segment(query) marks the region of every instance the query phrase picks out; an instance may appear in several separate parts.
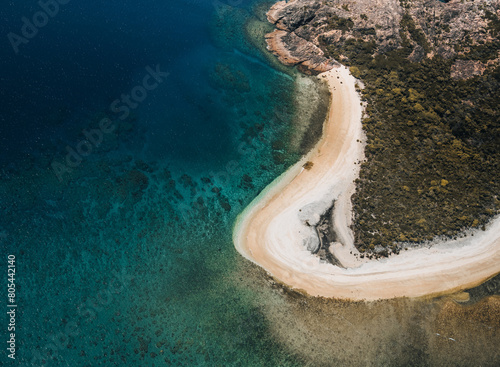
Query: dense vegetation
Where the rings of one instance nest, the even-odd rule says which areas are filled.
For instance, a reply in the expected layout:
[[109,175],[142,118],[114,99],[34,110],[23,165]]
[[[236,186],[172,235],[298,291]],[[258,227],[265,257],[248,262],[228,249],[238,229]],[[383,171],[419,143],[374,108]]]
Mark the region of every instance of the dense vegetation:
[[[447,60],[437,56],[413,63],[407,59],[417,43],[427,52],[430,47],[422,31],[416,28],[410,16],[404,16],[401,25],[402,48],[376,55],[376,44],[358,39],[351,39],[341,44],[329,45],[322,41],[322,47],[328,56],[338,59],[341,54],[346,58],[342,62],[350,66],[352,74],[364,82],[363,97],[368,101],[363,126],[367,137],[366,160],[362,165],[353,202],[355,214],[354,229],[357,245],[361,252],[377,250],[382,255],[399,251],[402,243],[419,243],[439,235],[454,237],[466,228],[475,227],[483,228],[490,218],[500,211],[500,127],[499,103],[500,67],[491,67],[482,75],[464,81],[454,80],[450,75],[451,66],[456,59]],[[460,58],[487,61],[498,57],[498,39],[491,43],[470,47],[470,53]],[[498,35],[499,19],[490,12],[490,35]],[[343,27],[347,24],[336,19],[328,25]]]

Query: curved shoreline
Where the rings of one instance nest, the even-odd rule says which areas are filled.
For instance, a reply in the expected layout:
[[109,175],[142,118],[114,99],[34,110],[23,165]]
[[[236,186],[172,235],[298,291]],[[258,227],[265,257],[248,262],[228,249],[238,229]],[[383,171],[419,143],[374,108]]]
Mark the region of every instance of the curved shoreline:
[[[233,233],[233,239],[236,249],[245,257],[263,268],[280,281],[309,295],[356,300],[373,300],[400,297],[418,297],[451,293],[476,286],[500,272],[500,217],[493,220],[485,231],[476,231],[474,236],[438,243],[431,248],[412,249],[385,259],[367,261],[355,256],[356,252],[349,227],[352,211],[350,199],[359,169],[355,162],[363,159],[363,134],[361,120],[362,109],[360,100],[355,88],[355,80],[344,66],[323,73],[318,76],[327,80],[332,97],[330,109],[322,137],[313,150],[273,182],[238,216]],[[323,262],[306,250],[305,243],[314,236],[314,227],[306,225],[329,207],[335,200],[334,223],[340,241],[331,248],[346,268],[342,268]],[[303,169],[303,165],[308,161],[314,163],[310,170]]]

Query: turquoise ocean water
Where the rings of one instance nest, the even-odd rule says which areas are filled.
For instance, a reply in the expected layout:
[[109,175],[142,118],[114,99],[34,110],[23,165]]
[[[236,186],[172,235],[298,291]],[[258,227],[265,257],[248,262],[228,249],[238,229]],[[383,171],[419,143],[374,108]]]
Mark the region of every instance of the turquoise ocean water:
[[[33,0],[0,4],[2,21],[0,131],[0,270],[7,280],[7,254],[16,256],[16,360],[8,359],[5,347],[0,357],[4,366],[257,366],[430,365],[454,359],[460,366],[475,360],[491,366],[498,360],[498,318],[486,318],[492,297],[475,308],[462,309],[450,300],[413,301],[403,300],[365,304],[309,299],[282,288],[235,251],[231,238],[235,217],[264,187],[291,165],[311,142],[304,141],[303,130],[323,119],[325,98],[318,97],[320,86],[280,65],[264,51],[263,34],[273,28],[265,21],[264,12],[269,5],[259,0],[67,1],[41,3]],[[3,313],[0,336],[8,341],[7,319]],[[4,291],[0,307],[7,310],[7,297]],[[474,329],[475,338],[466,340],[466,331]],[[306,108],[296,96],[304,95]],[[474,301],[489,293],[483,290]]]
[[[17,293],[16,364],[26,366],[57,365],[65,366],[262,365],[295,364],[292,359],[267,332],[267,323],[251,292],[233,279],[240,259],[232,245],[231,232],[236,215],[264,187],[298,156],[285,145],[293,113],[294,78],[273,68],[266,57],[250,41],[245,25],[251,20],[263,26],[256,16],[255,2],[191,0],[149,1],[73,1],[44,9],[36,1],[1,5],[5,29],[28,41],[5,37],[2,47],[0,234],[2,257],[15,254]],[[37,32],[25,25],[24,16]],[[46,25],[40,11],[47,13]]]

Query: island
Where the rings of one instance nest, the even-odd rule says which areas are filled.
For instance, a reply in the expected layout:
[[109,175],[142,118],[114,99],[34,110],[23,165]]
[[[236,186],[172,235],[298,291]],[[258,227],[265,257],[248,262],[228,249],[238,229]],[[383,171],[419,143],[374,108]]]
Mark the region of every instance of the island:
[[[440,104],[440,100],[430,92],[426,101],[421,91],[413,87],[411,76],[403,80],[410,67],[417,74],[427,70],[443,73],[435,77],[446,88],[468,86],[483,82],[483,76],[495,89],[498,85],[498,5],[483,1],[481,5],[452,1],[446,4],[437,1],[337,2],[296,0],[276,3],[268,13],[268,19],[279,29],[266,36],[269,48],[285,64],[298,66],[301,71],[314,75],[328,83],[332,99],[321,139],[311,151],[264,190],[237,218],[233,238],[236,248],[243,256],[260,266],[282,283],[310,295],[355,300],[373,300],[400,297],[423,297],[455,292],[476,286],[500,272],[500,222],[497,199],[499,150],[498,121],[473,134],[446,124],[452,115],[468,117],[472,126],[485,113],[498,119],[498,95],[493,92],[480,99],[480,106],[469,100],[477,110],[477,116],[470,115],[470,110],[461,110],[462,100],[450,101],[447,111]],[[456,171],[443,178],[447,165],[467,169],[467,177],[486,175],[488,183],[475,185],[470,191],[478,190],[479,195],[465,193],[454,201],[454,190],[461,191]],[[469,45],[465,52],[442,33],[467,32]],[[417,150],[427,138],[418,128],[429,130],[431,143],[435,145],[429,157],[420,157]],[[436,217],[462,214],[457,224],[444,220],[434,225],[425,224]],[[486,171],[469,162],[482,160],[498,168]],[[435,27],[437,19],[448,19],[448,28],[438,34]],[[393,193],[395,186],[379,187],[390,176],[400,191]],[[412,162],[418,162],[425,168],[411,172]],[[427,14],[435,16],[421,24],[417,20]],[[392,159],[400,164],[387,168],[386,159]],[[466,23],[467,18],[476,19],[476,24]]]

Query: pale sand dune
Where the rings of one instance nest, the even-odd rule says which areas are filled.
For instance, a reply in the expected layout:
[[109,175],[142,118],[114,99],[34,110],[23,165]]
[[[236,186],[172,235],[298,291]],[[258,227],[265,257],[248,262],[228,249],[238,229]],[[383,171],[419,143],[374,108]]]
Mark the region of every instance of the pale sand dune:
[[[352,254],[357,253],[349,226],[352,213],[350,198],[354,189],[353,180],[357,177],[359,169],[355,162],[363,159],[363,135],[361,123],[362,108],[355,87],[355,80],[343,66],[319,75],[327,80],[332,94],[332,102],[322,139],[310,153],[271,184],[241,213],[236,222],[233,237],[236,248],[243,256],[262,267],[278,280],[296,289],[301,289],[311,295],[358,300],[373,300],[406,296],[415,297],[453,292],[477,285],[500,271],[500,218],[495,219],[485,231],[476,231],[474,235],[459,240],[436,243],[433,247],[408,250],[399,255],[380,260],[360,260]],[[314,228],[306,226],[305,220],[314,225],[320,214],[330,206],[335,199],[334,225],[341,243],[333,244],[332,249],[346,269],[322,262],[306,250],[305,239],[314,244]],[[307,171],[302,167],[307,160],[313,162],[313,168]]]

